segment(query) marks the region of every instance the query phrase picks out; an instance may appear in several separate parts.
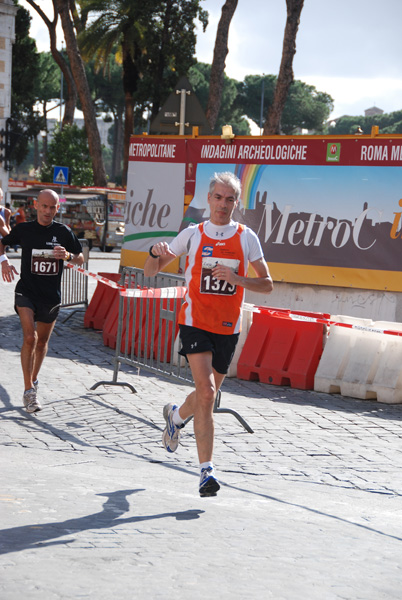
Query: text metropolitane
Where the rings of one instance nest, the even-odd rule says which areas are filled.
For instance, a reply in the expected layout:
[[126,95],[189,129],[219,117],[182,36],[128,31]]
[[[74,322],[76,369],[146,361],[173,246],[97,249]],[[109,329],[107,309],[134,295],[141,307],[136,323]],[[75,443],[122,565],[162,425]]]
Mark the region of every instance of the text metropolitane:
[[129,157],[154,158],[176,158],[176,144],[167,144],[145,143],[131,143],[129,149]]

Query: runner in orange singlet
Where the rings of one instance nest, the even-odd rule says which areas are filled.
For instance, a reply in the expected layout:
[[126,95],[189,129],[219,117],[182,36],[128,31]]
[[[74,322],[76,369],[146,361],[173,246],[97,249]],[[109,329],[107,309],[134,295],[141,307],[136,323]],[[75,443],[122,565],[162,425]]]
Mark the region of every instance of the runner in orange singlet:
[[[189,394],[180,408],[174,404],[167,404],[163,411],[166,424],[162,439],[167,452],[174,452],[178,447],[181,428],[189,417],[194,416],[194,430],[201,470],[199,492],[202,497],[215,496],[220,487],[215,475],[212,459],[214,438],[213,406],[216,395],[222,384],[235,351],[241,324],[241,312],[245,289],[268,294],[272,291],[273,285],[258,237],[251,229],[232,220],[232,216],[240,197],[241,187],[239,179],[233,173],[216,173],[211,180],[208,196],[210,219],[198,225],[192,225],[180,232],[170,245],[166,242],[159,242],[151,247],[143,269],[146,276],[153,276],[178,256],[187,254],[185,272],[187,292],[179,318],[181,345],[180,353],[189,361],[196,389]],[[253,267],[256,277],[246,278],[249,264]]]

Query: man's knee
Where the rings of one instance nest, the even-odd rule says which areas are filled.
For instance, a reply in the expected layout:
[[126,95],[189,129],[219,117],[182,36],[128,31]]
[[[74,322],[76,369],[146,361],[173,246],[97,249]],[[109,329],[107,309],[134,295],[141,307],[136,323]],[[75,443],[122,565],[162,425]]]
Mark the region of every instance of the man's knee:
[[38,338],[37,334],[35,330],[31,331],[25,331],[23,337],[23,342],[27,345],[31,347],[33,347],[37,344]]
[[197,395],[197,404],[201,407],[199,408],[210,409],[213,405],[216,394],[216,390],[214,386],[209,383],[208,384],[204,384],[198,387],[196,391]]
[[48,344],[48,338],[43,338],[39,337],[37,338],[36,349],[40,351],[46,349]]

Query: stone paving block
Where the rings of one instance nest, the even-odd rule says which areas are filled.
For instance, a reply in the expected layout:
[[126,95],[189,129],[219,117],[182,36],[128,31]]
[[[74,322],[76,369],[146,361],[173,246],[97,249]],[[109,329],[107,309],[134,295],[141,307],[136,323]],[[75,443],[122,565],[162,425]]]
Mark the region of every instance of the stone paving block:
[[[184,398],[190,388],[164,380],[142,370],[123,369],[118,378],[130,380],[137,389],[137,395],[109,385],[90,392],[91,384],[112,377],[113,351],[102,348],[100,335],[82,328],[82,315],[75,315],[64,324],[59,323],[43,368],[40,386],[45,408],[32,418],[21,409],[21,384],[18,348],[21,339],[18,322],[5,301],[0,304],[0,359],[15,376],[0,383],[0,528],[0,544],[5,535],[15,545],[0,556],[0,597],[6,600],[43,600],[85,598],[132,600],[133,596],[153,599],[204,598],[207,580],[224,600],[236,598],[287,600],[399,599],[401,575],[399,555],[402,536],[400,520],[402,485],[398,468],[401,454],[402,418],[401,407],[289,389],[232,379],[224,383],[222,406],[234,408],[252,424],[255,434],[248,434],[231,415],[216,415],[215,463],[222,487],[217,498],[201,499],[197,496],[198,470],[192,423],[185,428],[177,454],[167,456],[161,446],[164,402]],[[141,490],[123,497],[122,491]],[[186,564],[186,577],[182,576],[182,564]]]

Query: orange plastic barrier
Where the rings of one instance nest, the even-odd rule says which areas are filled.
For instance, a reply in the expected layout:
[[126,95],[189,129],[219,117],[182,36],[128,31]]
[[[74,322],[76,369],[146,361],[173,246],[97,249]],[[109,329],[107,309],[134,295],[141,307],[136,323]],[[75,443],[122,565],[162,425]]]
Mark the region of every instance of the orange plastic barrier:
[[[102,329],[106,318],[112,305],[117,297],[118,300],[118,290],[110,287],[106,284],[98,281],[97,286],[90,302],[84,316],[84,327],[98,329]],[[107,278],[116,283],[120,281],[121,276],[117,273],[99,273],[99,275]]]
[[[288,315],[290,311],[273,309],[274,314],[261,308],[262,313],[254,313],[253,321],[237,364],[237,377],[246,380],[255,380],[276,385],[289,385],[294,388],[303,389],[314,389],[314,377],[323,349],[323,340],[324,328],[323,324],[292,320]],[[308,316],[314,313],[298,313]]]
[[105,318],[102,329],[103,341],[104,345],[113,348],[117,347],[116,346],[118,324],[119,310],[119,300],[120,298],[119,293],[117,293],[108,309],[108,312]]

